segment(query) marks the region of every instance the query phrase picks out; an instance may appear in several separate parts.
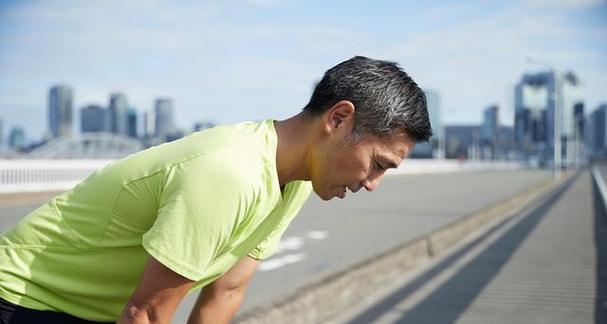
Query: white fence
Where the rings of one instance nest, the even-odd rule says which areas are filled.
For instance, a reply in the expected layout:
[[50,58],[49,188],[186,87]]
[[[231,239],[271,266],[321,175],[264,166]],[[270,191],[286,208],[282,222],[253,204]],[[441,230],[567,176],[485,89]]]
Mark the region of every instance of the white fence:
[[0,193],[36,192],[68,190],[97,170],[112,162],[114,160],[85,160],[67,159],[63,160],[55,159],[35,159],[30,160],[20,159],[10,159],[6,160],[0,160]]
[[[66,190],[71,188],[95,171],[109,164],[112,160],[44,159],[8,159],[0,160],[0,194],[7,193],[57,191]],[[446,160],[429,160],[407,159],[397,170],[392,170],[389,174],[437,173],[442,172],[472,171],[483,170],[504,170],[521,169],[521,164],[513,162],[468,161]]]
[[509,161],[470,160],[458,160],[436,159],[407,159],[395,170],[391,170],[388,174],[408,174],[431,173],[457,172],[462,171],[504,170],[515,170],[524,168],[523,164],[519,162]]

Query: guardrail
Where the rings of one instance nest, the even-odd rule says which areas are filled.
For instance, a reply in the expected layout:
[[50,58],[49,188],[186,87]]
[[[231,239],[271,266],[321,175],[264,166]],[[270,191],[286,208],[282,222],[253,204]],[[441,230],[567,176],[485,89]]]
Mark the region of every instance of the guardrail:
[[390,170],[388,174],[408,174],[431,173],[455,172],[462,171],[502,170],[516,170],[526,168],[523,163],[512,161],[500,161],[478,160],[422,159],[406,159],[396,170]]
[[591,172],[598,190],[601,196],[604,207],[607,209],[607,183],[606,185],[605,180],[601,175],[601,174],[596,166],[592,166]]
[[[7,193],[57,191],[68,190],[97,170],[115,160],[80,159],[0,159],[0,194]],[[388,174],[400,174],[433,173],[463,171],[520,169],[521,164],[513,162],[468,161],[425,159],[407,159],[397,170],[393,170]]]

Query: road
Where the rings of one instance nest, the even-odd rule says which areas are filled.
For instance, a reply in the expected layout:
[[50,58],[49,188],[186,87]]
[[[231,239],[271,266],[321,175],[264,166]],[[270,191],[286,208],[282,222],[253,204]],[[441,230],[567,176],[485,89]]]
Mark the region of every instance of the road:
[[[415,276],[377,296],[370,297],[367,304],[353,306],[348,315],[332,321],[336,323],[360,324],[367,323],[455,323],[462,324],[485,323],[589,323],[607,323],[607,217],[603,198],[592,184],[590,172],[586,171],[554,194],[508,221],[501,223],[477,240],[468,243],[423,269]],[[607,180],[607,168],[601,167],[602,178]]]
[[[508,198],[533,185],[549,179],[552,175],[546,171],[481,171],[438,174],[398,175],[386,177],[379,189],[372,193],[360,192],[345,199],[325,202],[313,197],[308,201],[283,238],[281,251],[261,265],[248,290],[241,312],[245,312],[259,306],[282,300],[308,284],[320,281],[330,275],[347,269],[378,254],[400,245],[456,219]],[[0,208],[0,229],[4,230],[16,222],[36,205]],[[186,298],[173,318],[176,323],[184,322],[195,298],[194,293]]]

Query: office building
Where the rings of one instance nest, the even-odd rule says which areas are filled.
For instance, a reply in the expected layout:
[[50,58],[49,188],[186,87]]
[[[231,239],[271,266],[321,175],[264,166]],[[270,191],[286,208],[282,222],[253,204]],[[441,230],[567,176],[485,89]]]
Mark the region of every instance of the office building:
[[9,137],[9,147],[10,147],[15,150],[19,150],[24,148],[25,146],[25,132],[23,128],[21,127],[13,127],[10,132]]
[[[534,74],[525,74],[515,88],[515,140],[523,158],[533,156],[544,162],[553,160],[554,154],[555,116],[557,101],[560,107],[558,119],[560,126],[561,142],[565,144],[574,137],[574,108],[575,104],[573,98],[579,83],[576,75],[572,72],[557,75],[553,71]],[[567,149],[571,150],[570,145],[561,145],[562,150],[565,154],[565,164],[568,156]]]
[[446,152],[446,158],[471,159],[478,159],[480,150],[480,126],[474,125],[460,125],[456,126],[445,126]]
[[582,102],[578,102],[573,106],[574,110],[574,122],[575,120],[574,127],[574,137],[579,138],[583,137],[584,131],[584,103]]
[[128,125],[127,129],[127,133],[128,137],[134,138],[138,138],[137,120],[138,120],[137,116],[137,112],[134,108],[129,108],[127,112],[127,125]]
[[64,85],[58,85],[50,88],[48,102],[48,117],[50,134],[52,138],[56,138],[68,136],[72,135],[72,115],[73,93],[71,87]]
[[160,98],[155,101],[155,107],[154,111],[155,119],[155,136],[160,138],[163,141],[167,140],[167,136],[171,134],[175,129],[173,113],[173,100],[165,98]]
[[607,104],[601,104],[598,108],[588,115],[585,125],[585,141],[591,157],[607,157]]
[[96,132],[109,132],[109,117],[108,111],[104,108],[98,105],[89,105],[81,109],[80,117],[81,117],[81,133]]
[[523,158],[531,156],[539,157],[544,160],[551,159],[551,149],[553,145],[554,120],[556,84],[554,72],[546,72],[545,73],[529,74],[525,74],[522,79],[515,87],[515,140]]
[[483,115],[483,120],[480,131],[481,155],[482,159],[496,159],[496,149],[499,124],[499,116],[498,118],[499,111],[498,106],[494,105],[484,110]]
[[109,111],[110,121],[110,131],[113,133],[126,136],[128,135],[128,120],[127,101],[126,96],[122,93],[114,93],[110,95]]
[[143,136],[146,138],[150,138],[155,137],[155,130],[156,126],[155,119],[155,115],[153,111],[146,111],[145,113],[144,111],[143,122]]

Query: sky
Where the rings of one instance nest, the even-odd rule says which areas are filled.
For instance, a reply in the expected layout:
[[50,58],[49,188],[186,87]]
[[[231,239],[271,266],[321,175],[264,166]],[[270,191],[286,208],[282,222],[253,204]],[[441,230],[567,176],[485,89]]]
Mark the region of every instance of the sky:
[[[189,131],[196,121],[211,121],[222,124],[269,118],[282,119],[298,113],[309,99],[314,85],[331,66],[356,55],[395,61],[423,88],[436,91],[440,97],[441,116],[445,124],[472,124],[481,122],[483,110],[494,103],[500,107],[500,123],[513,125],[514,86],[524,74],[548,70],[547,63],[559,71],[574,71],[581,81],[578,95],[585,103],[587,112],[607,101],[607,0],[437,1],[344,1],[280,0],[170,1],[145,0],[113,1],[12,1],[0,0],[0,117],[3,121],[5,134],[11,126],[24,126],[29,140],[40,138],[47,130],[47,101],[49,86],[67,83],[74,91],[75,127],[79,127],[79,110],[90,103],[107,106],[111,92],[125,92],[129,104],[141,113],[152,109],[155,98],[168,97],[174,100],[175,118],[179,127]],[[529,63],[527,56],[545,64]]]

